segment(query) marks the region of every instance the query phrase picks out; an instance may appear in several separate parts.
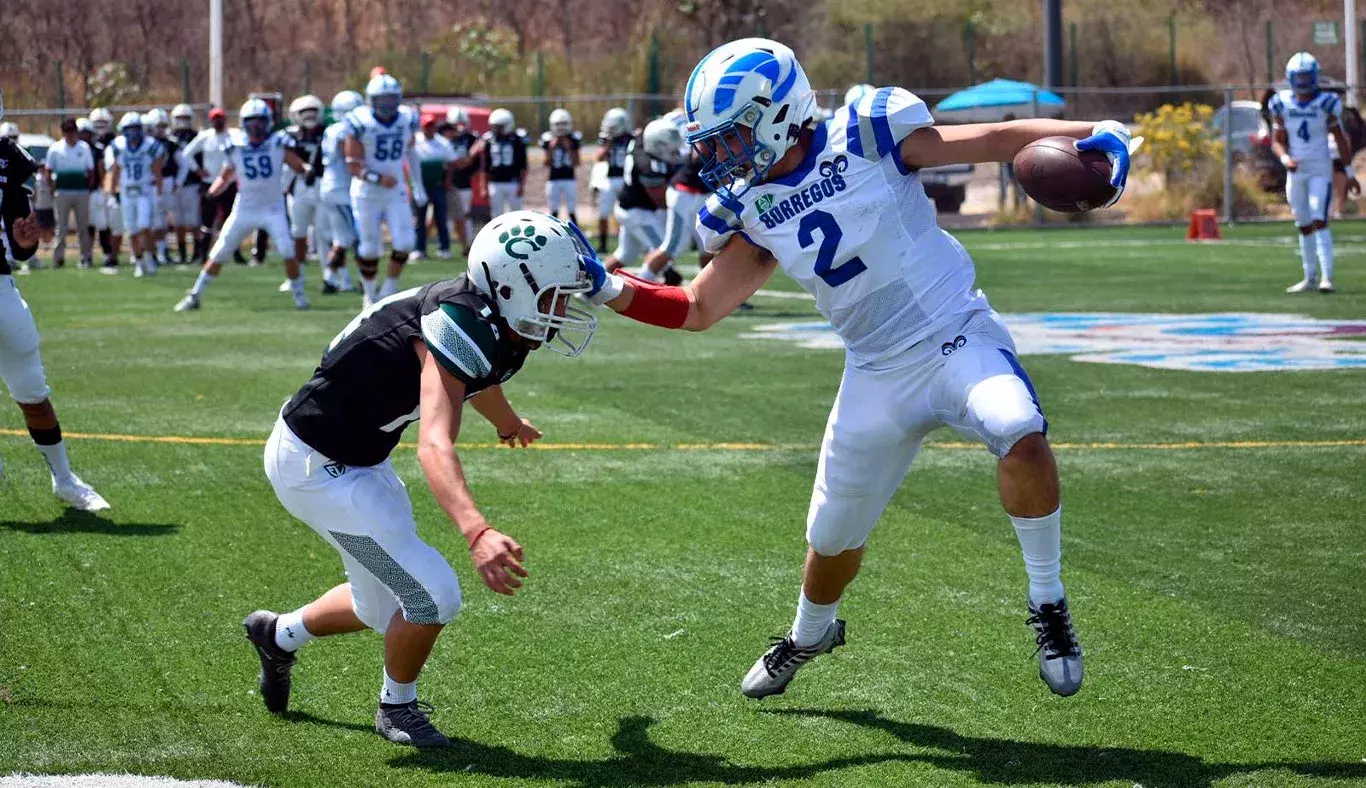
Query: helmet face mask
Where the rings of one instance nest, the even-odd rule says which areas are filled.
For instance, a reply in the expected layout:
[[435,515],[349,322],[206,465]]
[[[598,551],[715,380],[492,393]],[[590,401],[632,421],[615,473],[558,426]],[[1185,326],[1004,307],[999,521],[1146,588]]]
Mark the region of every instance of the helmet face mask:
[[549,124],[551,132],[556,136],[567,136],[571,134],[573,125],[572,121],[572,117],[568,111],[562,108],[558,108],[551,113],[549,117]]
[[456,130],[462,132],[468,128],[469,124],[468,112],[462,107],[457,106],[449,109],[447,113],[447,122],[456,128]]
[[402,89],[398,80],[387,74],[378,74],[371,79],[366,88],[366,99],[374,116],[381,121],[388,122],[398,115],[402,94]]
[[239,121],[250,142],[254,144],[260,144],[269,136],[273,119],[269,105],[259,99],[249,99],[241,108],[239,112]]
[[172,109],[171,118],[173,128],[177,130],[189,130],[193,128],[194,118],[193,108],[186,104],[181,104]]
[[630,119],[629,114],[624,108],[616,107],[608,110],[604,115],[599,133],[605,137],[615,137],[630,133]]
[[290,106],[290,114],[295,123],[302,129],[311,130],[321,125],[322,117],[324,108],[320,99],[310,94],[295,99]]
[[128,112],[119,120],[118,131],[124,138],[129,146],[136,148],[142,143],[144,131],[143,120],[136,112]]
[[512,132],[515,122],[515,118],[509,110],[503,108],[499,108],[494,110],[490,113],[488,121],[490,129],[497,135],[506,135]]
[[684,154],[684,141],[676,126],[666,117],[649,122],[642,135],[642,141],[648,154],[656,158],[671,164],[677,164],[682,161]]
[[1319,86],[1320,67],[1316,59],[1310,54],[1306,52],[1300,52],[1291,57],[1286,66],[1286,78],[1293,92],[1298,96],[1309,96],[1318,92]]

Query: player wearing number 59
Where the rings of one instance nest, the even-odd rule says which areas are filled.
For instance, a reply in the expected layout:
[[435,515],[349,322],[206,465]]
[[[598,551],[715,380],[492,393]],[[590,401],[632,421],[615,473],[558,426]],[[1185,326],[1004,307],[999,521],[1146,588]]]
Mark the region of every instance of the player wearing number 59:
[[283,259],[297,309],[307,309],[309,304],[304,293],[304,280],[291,238],[283,197],[282,174],[286,166],[298,173],[305,169],[305,163],[294,151],[295,144],[287,133],[280,131],[271,132],[272,113],[268,104],[261,99],[251,99],[242,105],[239,113],[242,133],[224,148],[225,162],[222,170],[207,191],[210,198],[219,195],[234,181],[238,188],[236,200],[192,289],[174,308],[179,312],[198,309],[205,289],[213,281],[244,239],[259,229],[267,232],[277,252]]
[[482,581],[494,592],[512,595],[527,575],[519,543],[490,526],[473,499],[454,446],[466,401],[495,426],[503,443],[525,447],[542,434],[512,409],[500,387],[522,367],[531,351],[543,347],[570,357],[584,351],[597,324],[594,318],[569,303],[573,295],[589,293],[591,252],[575,228],[543,214],[522,210],[493,219],[473,241],[467,275],[390,295],[361,313],[333,340],[313,376],[285,405],[265,449],[265,471],[282,505],[339,552],[349,580],[292,613],[253,612],[243,623],[261,661],[260,690],[267,709],[278,714],[287,709],[296,650],[312,638],[370,629],[384,633],[384,671],[374,729],[393,742],[423,747],[449,744],[417,703],[416,680],[439,634],[461,608],[461,587],[447,559],[418,536],[410,499],[389,458],[407,426],[420,418],[417,457],[434,499],[463,536]]
[[781,267],[810,293],[847,348],[844,375],[825,432],[806,527],[809,548],[794,625],[751,667],[740,688],[753,699],[782,692],[802,664],[845,643],[845,625],[835,614],[846,587],[857,573],[867,537],[908,472],[926,434],[942,424],[982,444],[1000,458],[996,473],[1001,502],[1015,527],[1028,576],[1028,623],[1034,628],[1041,677],[1055,694],[1073,695],[1082,683],[1082,659],[1060,577],[1061,556],[1059,483],[1041,405],[1016,353],[1012,338],[975,283],[974,265],[962,245],[941,229],[917,174],[921,168],[953,163],[1008,162],[1027,144],[1049,136],[1073,137],[1079,150],[1099,150],[1109,157],[1116,200],[1125,182],[1133,142],[1123,124],[1030,120],[937,128],[924,102],[902,88],[886,87],[869,92],[821,122],[810,85],[792,50],[774,40],[744,39],[724,45],[704,57],[686,84],[687,139],[706,160],[701,175],[716,191],[699,211],[699,232],[715,259],[689,286],[675,289],[595,269],[596,289],[590,298],[636,320],[671,328],[704,330],[735,310]]

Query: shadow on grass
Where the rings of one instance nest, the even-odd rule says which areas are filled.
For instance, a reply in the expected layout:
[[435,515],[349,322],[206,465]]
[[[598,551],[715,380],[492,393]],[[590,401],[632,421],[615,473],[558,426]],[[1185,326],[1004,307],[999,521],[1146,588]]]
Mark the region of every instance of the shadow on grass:
[[289,722],[311,724],[336,728],[340,729],[370,733],[374,732],[373,725],[357,723],[352,723],[326,719],[302,711],[289,710],[280,715],[281,719]]
[[32,534],[59,534],[94,533],[118,536],[161,536],[172,535],[180,531],[180,524],[116,523],[105,519],[95,514],[68,507],[55,519],[48,521],[32,521],[0,520],[0,527]]
[[944,751],[940,754],[907,754],[903,759],[930,764],[943,769],[969,773],[980,782],[998,784],[1055,784],[1078,785],[1115,782],[1152,786],[1188,786],[1195,788],[1211,786],[1224,778],[1272,770],[1287,770],[1299,775],[1337,780],[1366,779],[1366,763],[1297,762],[1229,763],[1207,762],[1197,756],[1172,751],[1037,743],[961,735],[944,727],[891,720],[873,711],[843,711],[812,709],[783,709],[764,712],[776,715],[827,718],[886,732],[904,743],[920,748]]

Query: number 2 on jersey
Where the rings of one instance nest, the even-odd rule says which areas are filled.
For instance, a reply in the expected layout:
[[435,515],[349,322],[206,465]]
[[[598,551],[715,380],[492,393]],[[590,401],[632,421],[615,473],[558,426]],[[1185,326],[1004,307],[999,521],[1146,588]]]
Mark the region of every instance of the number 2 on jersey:
[[1304,142],[1309,142],[1311,138],[1310,132],[1308,126],[1308,120],[1303,120],[1296,132],[1296,136]]
[[859,256],[853,256],[837,266],[832,265],[842,237],[842,232],[835,218],[829,213],[822,210],[815,210],[802,218],[799,228],[798,241],[803,249],[810,247],[814,241],[814,232],[819,230],[822,237],[813,271],[828,285],[833,288],[841,286],[868,269]]

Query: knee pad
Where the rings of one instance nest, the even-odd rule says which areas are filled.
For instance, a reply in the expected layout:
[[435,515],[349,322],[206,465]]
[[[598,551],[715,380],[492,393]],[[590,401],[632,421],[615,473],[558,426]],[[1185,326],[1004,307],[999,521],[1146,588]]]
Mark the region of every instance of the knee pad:
[[880,516],[880,511],[868,511],[872,503],[872,496],[833,494],[818,485],[813,494],[807,519],[806,540],[813,551],[822,556],[831,557],[863,546]]
[[378,261],[375,257],[367,258],[358,256],[357,261],[357,267],[362,276],[366,278],[372,278],[377,275],[378,269]]
[[401,266],[407,263],[407,255],[399,250],[395,249],[391,251],[390,258],[390,262]]
[[1030,390],[1020,378],[1014,375],[997,375],[978,384],[969,394],[968,407],[974,427],[993,454],[1002,459],[1022,438],[1033,433],[1047,433],[1047,423]]
[[453,575],[450,581],[437,589],[431,589],[431,595],[437,611],[436,621],[427,623],[438,623],[444,625],[450,623],[457,615],[462,605],[462,593],[458,582]]
[[393,616],[400,608],[398,600],[391,595],[386,594],[382,597],[377,596],[372,598],[356,593],[353,585],[352,604],[353,611],[361,622],[371,629],[381,634],[385,632]]

